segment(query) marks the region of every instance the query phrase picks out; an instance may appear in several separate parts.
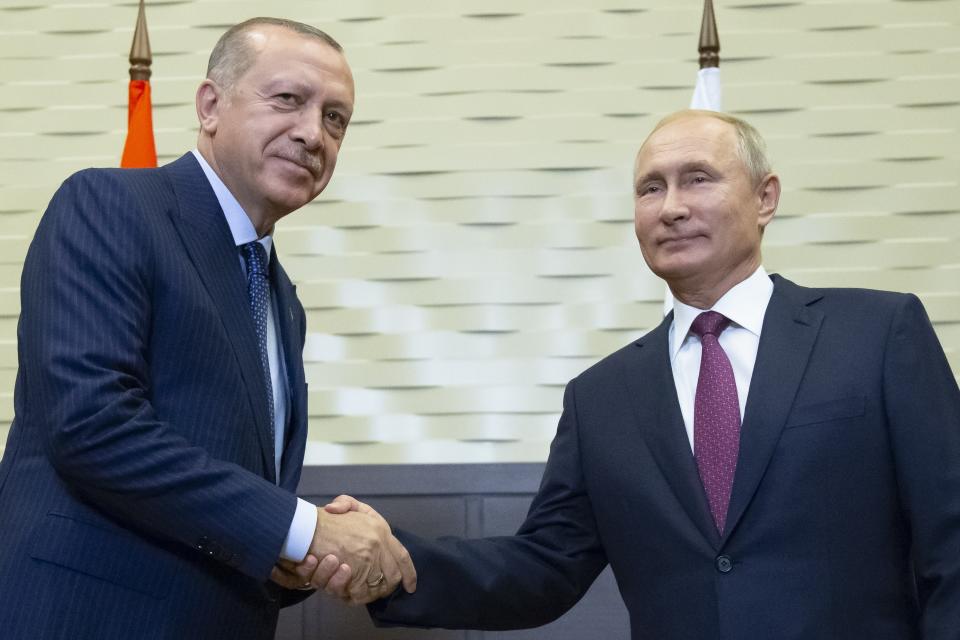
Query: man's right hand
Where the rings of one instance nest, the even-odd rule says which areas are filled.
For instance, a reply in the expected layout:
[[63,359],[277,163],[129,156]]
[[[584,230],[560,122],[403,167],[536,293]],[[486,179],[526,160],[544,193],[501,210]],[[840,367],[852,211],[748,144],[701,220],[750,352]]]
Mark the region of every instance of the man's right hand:
[[393,536],[387,523],[375,510],[346,496],[341,496],[331,505],[339,505],[339,508],[318,509],[317,526],[308,557],[325,558],[332,555],[352,569],[349,580],[345,580],[346,572],[338,570],[331,578],[330,571],[317,570],[310,579],[310,584],[352,604],[364,604],[391,594],[402,581],[405,590],[411,593],[416,589],[416,572],[409,554],[400,542]]

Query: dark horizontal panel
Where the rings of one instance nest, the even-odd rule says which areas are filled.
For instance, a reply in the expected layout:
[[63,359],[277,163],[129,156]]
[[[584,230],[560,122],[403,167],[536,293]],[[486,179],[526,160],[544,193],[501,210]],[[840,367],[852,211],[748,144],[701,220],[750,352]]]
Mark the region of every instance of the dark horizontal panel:
[[337,495],[348,485],[356,494],[389,496],[397,495],[518,494],[531,494],[537,491],[544,468],[544,463],[501,463],[495,464],[366,465],[320,466],[309,466],[304,468],[298,492],[303,495]]

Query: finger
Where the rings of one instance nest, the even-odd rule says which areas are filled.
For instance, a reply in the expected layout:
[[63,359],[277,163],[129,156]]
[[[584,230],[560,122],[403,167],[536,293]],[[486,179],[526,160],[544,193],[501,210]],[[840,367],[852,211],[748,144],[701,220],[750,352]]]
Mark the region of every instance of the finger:
[[366,590],[363,596],[363,600],[357,604],[364,604],[388,596],[397,590],[398,586],[401,582],[402,576],[396,561],[389,552],[384,552],[381,559],[380,570],[371,572],[366,580]]
[[[380,565],[382,557],[371,563],[371,564],[361,568],[353,575],[348,589],[349,599],[350,603],[355,605],[364,604],[371,602],[377,598],[375,594],[377,590],[385,580],[380,578],[385,575]],[[370,582],[378,582],[374,586]],[[382,551],[381,555],[388,555]]]
[[348,589],[352,575],[352,570],[348,564],[340,564],[325,586],[324,591],[328,594],[343,599],[349,598]]
[[355,510],[354,505],[355,503],[350,501],[344,500],[338,498],[332,501],[323,507],[326,512],[332,514],[343,514]]
[[312,554],[308,554],[302,562],[298,564],[285,560],[281,560],[279,564],[287,571],[294,574],[299,578],[301,587],[304,583],[308,582],[319,564],[317,558]]
[[364,605],[377,599],[374,589],[370,587],[363,581],[357,582],[355,580],[348,591],[349,597],[347,603],[354,605]]
[[304,585],[304,581],[294,574],[288,572],[276,566],[271,569],[270,580],[282,587],[289,589],[298,589]]
[[325,590],[330,580],[337,572],[340,566],[339,561],[336,556],[329,554],[319,562],[315,571],[309,578],[309,582],[315,588]]
[[291,560],[282,558],[275,564],[282,569],[288,572],[294,572],[298,564]]
[[404,590],[410,593],[414,593],[417,585],[417,573],[411,557],[407,550],[397,538],[391,535],[387,541],[387,547],[389,554],[397,564]]
[[318,563],[315,571],[305,578],[305,581],[310,583],[315,589],[324,589],[328,581],[337,570],[340,564],[338,558],[332,554],[328,554]]
[[338,496],[323,508],[329,513],[340,514],[352,511],[359,511],[362,503],[347,494]]

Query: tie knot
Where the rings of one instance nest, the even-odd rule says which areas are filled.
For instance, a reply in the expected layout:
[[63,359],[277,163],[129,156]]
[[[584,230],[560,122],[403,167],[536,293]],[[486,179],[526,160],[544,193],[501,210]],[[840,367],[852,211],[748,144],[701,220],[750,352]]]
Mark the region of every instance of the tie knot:
[[729,325],[730,320],[718,312],[712,311],[708,311],[700,314],[696,317],[691,326],[690,331],[702,339],[704,335],[712,335],[716,337]]
[[252,241],[241,246],[242,252],[249,275],[261,275],[266,276],[268,272],[267,263],[268,265],[268,259],[266,251],[262,244],[258,241]]

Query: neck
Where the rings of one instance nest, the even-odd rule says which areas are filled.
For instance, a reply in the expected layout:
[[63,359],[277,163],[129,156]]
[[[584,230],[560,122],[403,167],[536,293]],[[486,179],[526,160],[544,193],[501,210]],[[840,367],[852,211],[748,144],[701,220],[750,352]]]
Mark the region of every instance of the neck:
[[668,280],[668,285],[673,296],[678,300],[697,309],[706,310],[711,308],[729,291],[734,287],[749,278],[760,267],[760,256],[755,258],[732,270],[719,274],[712,278],[697,276],[684,279]]
[[209,138],[202,135],[198,140],[197,149],[209,165],[240,205],[256,231],[258,239],[272,232],[275,223],[279,216],[274,216],[254,206],[249,202],[245,202],[244,193],[232,185],[229,176],[224,173],[218,163]]

